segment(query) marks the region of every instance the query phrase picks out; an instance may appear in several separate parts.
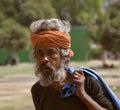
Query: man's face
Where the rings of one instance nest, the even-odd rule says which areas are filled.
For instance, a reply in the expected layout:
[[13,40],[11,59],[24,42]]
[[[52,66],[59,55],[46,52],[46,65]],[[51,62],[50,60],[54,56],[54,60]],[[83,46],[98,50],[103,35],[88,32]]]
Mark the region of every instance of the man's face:
[[60,51],[59,53],[58,49],[50,47],[46,47],[36,46],[35,54],[37,59],[37,61],[39,64],[41,72],[46,73],[46,72],[49,73],[51,72],[51,69],[48,67],[51,65],[55,67],[56,69],[60,68],[61,59],[60,55]]
[[65,75],[64,67],[62,61],[59,50],[55,48],[51,47],[46,47],[36,46],[35,55],[37,62],[37,68],[36,73],[39,74],[40,82],[45,86],[49,85],[50,84],[54,81],[58,80],[63,79],[63,78]]

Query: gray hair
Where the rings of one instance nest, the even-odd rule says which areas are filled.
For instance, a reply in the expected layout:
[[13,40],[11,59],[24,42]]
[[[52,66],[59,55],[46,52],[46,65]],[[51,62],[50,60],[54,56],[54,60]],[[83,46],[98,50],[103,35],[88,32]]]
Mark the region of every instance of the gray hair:
[[61,57],[63,58],[63,62],[65,65],[69,64],[70,60],[69,54],[70,50],[68,49],[60,49]]
[[[30,26],[31,31],[35,33],[40,32],[38,31],[52,30],[56,30],[62,32],[64,32],[68,34],[71,28],[70,22],[68,21],[58,19],[54,18],[50,18],[52,19],[45,19],[34,21]],[[70,60],[69,54],[70,50],[68,49],[60,49],[61,56],[64,58],[63,60],[65,64],[68,64]],[[35,57],[34,52],[32,55],[34,59]]]
[[40,32],[38,31],[49,30],[56,30],[62,32],[64,32],[68,34],[71,28],[70,22],[68,21],[58,19],[54,18],[50,19],[46,19],[34,21],[30,26],[31,31],[35,33]]

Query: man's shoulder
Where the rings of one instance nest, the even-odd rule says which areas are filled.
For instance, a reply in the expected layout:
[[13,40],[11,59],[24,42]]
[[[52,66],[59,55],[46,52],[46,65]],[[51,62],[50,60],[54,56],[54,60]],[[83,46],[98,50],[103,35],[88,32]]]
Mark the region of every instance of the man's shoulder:
[[101,86],[99,81],[94,77],[84,72],[84,73],[86,80],[86,86],[90,88],[94,88],[92,87],[98,88],[99,87],[100,89],[100,85]]
[[41,91],[43,87],[40,85],[39,81],[38,81],[32,85],[31,90],[32,94],[34,92],[38,92],[39,91],[40,92]]

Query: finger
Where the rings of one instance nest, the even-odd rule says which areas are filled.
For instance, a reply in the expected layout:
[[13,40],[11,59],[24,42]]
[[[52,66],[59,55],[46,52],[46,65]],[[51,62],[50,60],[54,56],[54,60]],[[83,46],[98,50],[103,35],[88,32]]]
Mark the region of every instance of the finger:
[[79,70],[81,71],[77,71],[80,75],[84,75],[83,71]]
[[77,74],[74,74],[73,77],[73,79],[79,79],[80,75],[79,77]]
[[77,84],[82,84],[82,81],[79,79],[73,79],[73,82]]
[[84,75],[78,72],[75,72],[73,75],[73,76],[82,77]]
[[78,71],[78,70],[73,73],[76,74],[83,75],[84,74],[83,71]]

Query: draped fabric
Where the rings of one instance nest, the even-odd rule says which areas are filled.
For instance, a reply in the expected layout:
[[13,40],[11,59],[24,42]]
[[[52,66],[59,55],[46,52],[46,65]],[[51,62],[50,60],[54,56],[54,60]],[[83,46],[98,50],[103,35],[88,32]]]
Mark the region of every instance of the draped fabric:
[[[114,93],[111,89],[105,82],[98,74],[99,73],[97,73],[93,70],[89,68],[84,67],[76,68],[68,66],[66,67],[68,70],[69,74],[71,74],[75,71],[74,70],[78,69],[76,70],[81,70],[85,72],[85,73],[90,75],[96,79],[100,84],[102,87],[104,92],[107,93],[113,102],[115,106],[117,109],[115,110],[120,110],[120,100]],[[68,97],[74,94],[76,90],[76,84],[74,83],[70,85],[69,83],[66,83],[62,89],[61,94],[60,92],[60,96],[63,97],[61,98]],[[73,91],[71,92],[68,91]]]

